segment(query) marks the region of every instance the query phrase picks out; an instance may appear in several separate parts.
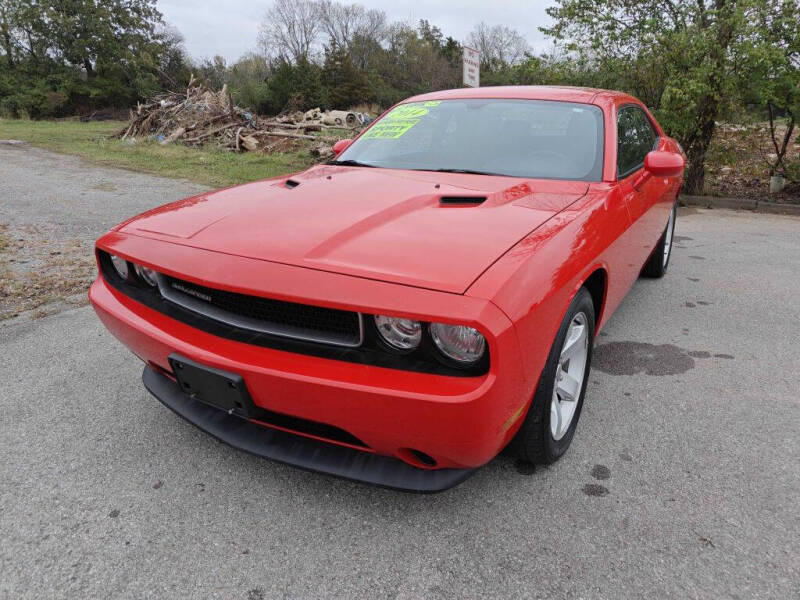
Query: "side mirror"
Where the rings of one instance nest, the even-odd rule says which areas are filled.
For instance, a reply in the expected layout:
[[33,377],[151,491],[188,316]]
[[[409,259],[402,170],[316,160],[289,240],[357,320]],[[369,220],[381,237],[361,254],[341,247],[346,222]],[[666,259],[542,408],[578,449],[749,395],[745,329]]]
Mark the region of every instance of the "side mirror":
[[335,156],[337,156],[343,152],[352,142],[352,139],[343,139],[336,142],[333,146],[333,151]]
[[643,169],[633,182],[633,186],[636,190],[652,177],[672,177],[682,174],[685,166],[685,161],[682,155],[675,153],[663,151],[651,151],[645,156],[644,167]]
[[684,158],[680,154],[671,152],[659,151],[651,151],[645,156],[644,169],[653,176],[660,177],[669,177],[681,175],[685,166]]

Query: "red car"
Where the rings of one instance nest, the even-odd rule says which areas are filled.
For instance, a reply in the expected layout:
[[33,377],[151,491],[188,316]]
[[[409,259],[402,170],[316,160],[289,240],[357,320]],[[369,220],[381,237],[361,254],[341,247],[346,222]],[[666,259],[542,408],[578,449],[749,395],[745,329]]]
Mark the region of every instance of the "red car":
[[520,458],[542,464],[556,461],[571,444],[584,399],[594,339],[640,274],[660,278],[668,264],[685,155],[638,99],[617,92],[565,87],[492,87],[436,92],[412,98],[387,111],[355,140],[336,143],[336,159],[299,173],[206,193],[157,208],[122,223],[96,242],[100,275],[90,289],[90,299],[106,327],[145,362],[143,384],[165,405],[201,429],[236,448],[304,468],[399,489],[427,492],[442,490],[459,483],[509,445]]

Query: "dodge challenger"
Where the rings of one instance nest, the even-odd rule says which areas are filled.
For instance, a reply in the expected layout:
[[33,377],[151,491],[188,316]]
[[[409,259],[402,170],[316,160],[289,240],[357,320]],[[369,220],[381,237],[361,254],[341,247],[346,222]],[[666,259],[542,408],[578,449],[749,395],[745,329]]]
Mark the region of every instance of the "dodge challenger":
[[524,461],[548,464],[562,457],[574,437],[585,396],[595,337],[639,276],[661,277],[668,268],[685,155],[638,99],[618,92],[569,87],[491,87],[436,92],[411,98],[387,111],[355,139],[337,142],[334,159],[299,173],[204,193],[150,210],[115,227],[95,244],[99,273],[88,294],[103,324],[144,363],[143,386],[167,407],[205,432],[241,450],[302,468],[407,491],[432,492],[455,486],[506,448]]

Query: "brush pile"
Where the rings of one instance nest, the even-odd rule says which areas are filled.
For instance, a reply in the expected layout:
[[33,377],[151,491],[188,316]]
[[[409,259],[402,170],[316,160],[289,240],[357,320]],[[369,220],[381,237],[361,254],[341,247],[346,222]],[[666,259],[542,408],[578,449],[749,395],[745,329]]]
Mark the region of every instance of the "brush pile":
[[[368,116],[356,112],[311,110],[304,113],[299,111],[268,118],[257,116],[234,104],[226,84],[220,91],[214,91],[192,79],[185,92],[170,92],[161,94],[131,111],[129,126],[119,134],[122,140],[151,139],[163,145],[179,142],[186,145],[200,146],[212,143],[232,151],[287,152],[306,144],[315,156],[325,157],[332,154],[331,146],[337,139],[351,137],[369,120]],[[324,136],[310,134],[331,129],[335,134]]]

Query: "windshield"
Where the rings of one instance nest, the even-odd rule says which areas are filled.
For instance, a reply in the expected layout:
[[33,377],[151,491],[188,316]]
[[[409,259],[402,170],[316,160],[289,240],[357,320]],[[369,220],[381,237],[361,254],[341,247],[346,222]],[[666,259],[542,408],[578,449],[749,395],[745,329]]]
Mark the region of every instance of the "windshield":
[[369,129],[334,161],[376,167],[419,170],[467,172],[518,177],[597,181],[602,180],[603,128],[602,111],[596,106],[578,103],[531,100],[496,99],[460,99],[409,103],[397,106]]

